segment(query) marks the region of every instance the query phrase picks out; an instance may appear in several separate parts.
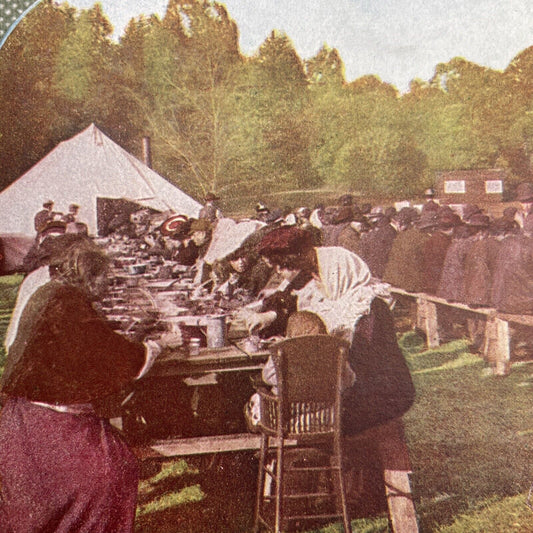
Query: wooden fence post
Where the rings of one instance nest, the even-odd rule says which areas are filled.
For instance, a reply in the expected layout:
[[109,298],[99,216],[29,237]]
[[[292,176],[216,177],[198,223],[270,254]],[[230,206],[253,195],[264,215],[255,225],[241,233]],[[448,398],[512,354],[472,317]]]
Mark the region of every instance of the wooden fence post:
[[437,313],[437,307],[435,303],[429,301],[422,296],[417,296],[417,326],[424,331],[425,331],[427,339],[427,348],[434,348],[439,346],[438,320]]
[[509,323],[495,316],[488,317],[486,326],[485,355],[489,363],[493,368],[494,375],[507,375],[510,370],[510,344]]

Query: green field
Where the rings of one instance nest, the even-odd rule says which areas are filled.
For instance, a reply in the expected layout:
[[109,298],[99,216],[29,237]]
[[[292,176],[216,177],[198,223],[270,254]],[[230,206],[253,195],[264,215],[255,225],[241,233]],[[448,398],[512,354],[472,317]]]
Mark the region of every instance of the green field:
[[[488,533],[533,532],[533,513],[526,505],[530,486],[533,481],[533,411],[531,407],[533,392],[533,361],[515,361],[508,377],[495,377],[487,373],[485,363],[477,356],[469,353],[467,341],[459,340],[442,346],[437,350],[424,350],[421,339],[408,332],[400,340],[412,371],[417,391],[417,401],[405,418],[407,435],[413,469],[412,484],[421,531],[445,533]],[[250,453],[185,460],[143,463],[138,506],[137,533],[158,532],[237,533],[250,531],[255,485],[255,459]],[[0,335],[4,336],[20,277],[5,277],[0,280]],[[354,521],[354,531],[369,533],[388,531],[387,518],[382,517]],[[321,531],[330,533],[342,530],[332,526]]]

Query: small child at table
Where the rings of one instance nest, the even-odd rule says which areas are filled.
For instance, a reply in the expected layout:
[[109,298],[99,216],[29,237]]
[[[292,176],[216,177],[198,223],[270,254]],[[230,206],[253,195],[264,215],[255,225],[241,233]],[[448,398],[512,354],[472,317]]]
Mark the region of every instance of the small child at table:
[[[287,324],[286,337],[290,338],[311,335],[327,335],[328,333],[326,326],[322,319],[316,314],[309,311],[298,311],[289,316]],[[260,396],[256,393],[250,399],[245,408],[245,415],[247,424],[250,431],[255,431],[255,427],[259,423],[260,413]],[[264,383],[272,387],[272,392],[277,395],[277,379],[275,366],[272,357],[269,357],[262,371],[262,378]],[[353,385],[355,381],[355,374],[347,362],[346,362],[342,385],[344,390]]]

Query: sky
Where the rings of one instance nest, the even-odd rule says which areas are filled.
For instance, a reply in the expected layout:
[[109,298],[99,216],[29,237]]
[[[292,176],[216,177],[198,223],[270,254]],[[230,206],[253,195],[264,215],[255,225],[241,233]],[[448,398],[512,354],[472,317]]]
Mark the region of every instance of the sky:
[[[366,74],[377,74],[383,81],[394,84],[401,92],[408,90],[410,79],[430,80],[437,64],[459,56],[476,63],[502,71],[518,53],[533,44],[533,1],[527,0],[234,0],[222,2],[239,27],[241,52],[252,55],[273,29],[284,31],[292,41],[302,60],[314,56],[324,43],[338,49],[345,65],[346,80],[351,81]],[[99,0],[119,36],[133,15],[156,13],[163,17],[168,0]],[[70,5],[81,8],[91,7],[95,0],[69,0]]]

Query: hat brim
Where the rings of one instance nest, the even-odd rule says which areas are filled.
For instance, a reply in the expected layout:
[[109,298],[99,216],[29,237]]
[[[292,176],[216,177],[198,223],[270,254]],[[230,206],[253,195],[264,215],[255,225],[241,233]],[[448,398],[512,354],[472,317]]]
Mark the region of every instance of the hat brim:
[[186,225],[188,221],[187,217],[183,215],[177,215],[169,218],[160,226],[160,230],[161,234],[165,236],[169,236],[181,231],[183,231],[184,225]]

